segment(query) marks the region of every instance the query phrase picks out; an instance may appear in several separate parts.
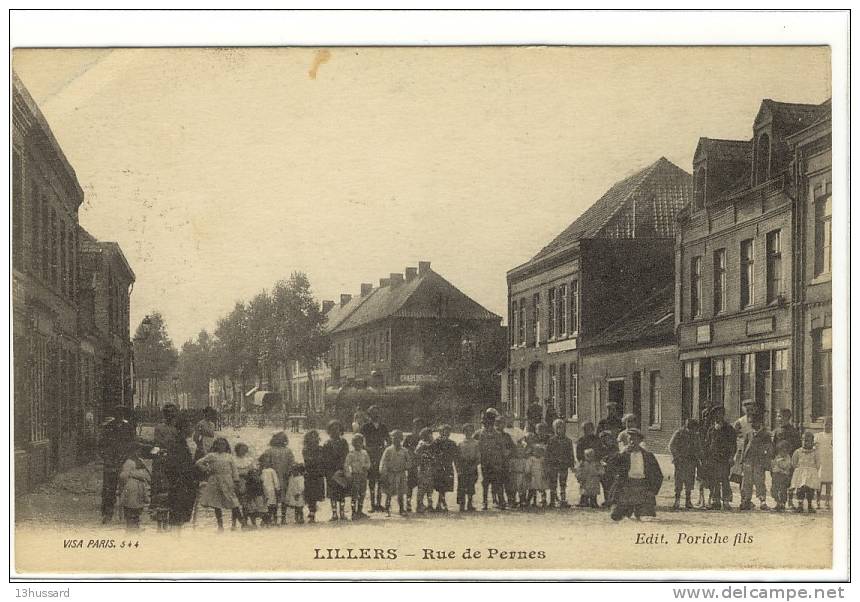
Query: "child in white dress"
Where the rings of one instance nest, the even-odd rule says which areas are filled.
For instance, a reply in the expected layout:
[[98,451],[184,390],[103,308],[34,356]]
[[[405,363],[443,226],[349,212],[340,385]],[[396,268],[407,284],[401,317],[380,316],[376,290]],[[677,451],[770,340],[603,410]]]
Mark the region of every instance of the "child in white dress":
[[287,485],[284,503],[294,510],[295,523],[300,524],[304,523],[303,509],[305,504],[304,496],[305,486],[304,478],[305,472],[305,468],[303,464],[299,463],[294,465],[291,470],[289,476],[289,480]]
[[821,464],[818,452],[814,446],[814,435],[810,430],[803,433],[802,448],[796,449],[792,457],[792,465],[794,469],[790,487],[796,491],[798,502],[796,512],[803,512],[803,499],[807,500],[807,513],[814,513],[812,502],[820,487],[820,481],[819,472]]
[[281,485],[271,457],[268,453],[263,453],[259,459],[259,465],[261,469],[261,479],[263,487],[263,496],[267,507],[267,511],[263,519],[264,526],[272,526],[276,525],[277,519],[277,512]]
[[822,493],[824,493],[826,509],[830,509],[831,505],[832,493],[833,470],[832,461],[832,417],[827,417],[824,426],[824,431],[820,432],[815,435],[815,448],[818,452],[821,465],[819,471],[820,482],[821,486],[818,492],[817,499],[817,508],[821,509],[821,501]]

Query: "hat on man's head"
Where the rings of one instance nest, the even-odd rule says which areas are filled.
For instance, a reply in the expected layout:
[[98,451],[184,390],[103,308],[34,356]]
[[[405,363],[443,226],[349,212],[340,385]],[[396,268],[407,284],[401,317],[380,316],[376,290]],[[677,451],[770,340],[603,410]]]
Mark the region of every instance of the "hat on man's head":
[[724,406],[714,406],[709,410],[708,415],[712,417],[719,416],[725,416],[725,410]]
[[633,427],[635,428],[630,428],[626,430],[628,437],[633,436],[637,436],[644,441],[645,437],[644,435],[640,429]]

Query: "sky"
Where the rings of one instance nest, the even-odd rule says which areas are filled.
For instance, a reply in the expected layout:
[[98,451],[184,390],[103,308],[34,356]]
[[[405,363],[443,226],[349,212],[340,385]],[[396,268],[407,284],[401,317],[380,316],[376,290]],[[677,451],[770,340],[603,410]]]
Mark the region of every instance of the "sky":
[[132,332],[145,314],[160,310],[176,345],[215,325],[234,305],[297,270],[307,272],[318,299],[335,299],[423,260],[475,300],[503,317],[506,313],[506,272],[529,259],[617,181],[663,156],[689,172],[698,137],[749,139],[761,99],[819,104],[830,96],[830,52],[824,47],[631,48],[626,47],[342,48],[150,49],[17,49],[12,65],[43,112],[85,191],[79,222],[98,239],[119,242],[137,277],[131,300]]

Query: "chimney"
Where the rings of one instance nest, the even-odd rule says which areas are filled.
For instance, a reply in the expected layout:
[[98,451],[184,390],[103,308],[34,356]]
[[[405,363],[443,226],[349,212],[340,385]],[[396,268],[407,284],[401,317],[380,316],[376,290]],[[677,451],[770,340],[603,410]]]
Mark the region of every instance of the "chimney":
[[417,268],[413,267],[405,267],[405,278],[408,283],[417,277]]
[[390,282],[389,278],[380,278],[379,280],[379,284],[380,288],[389,286]]
[[395,287],[404,282],[404,278],[402,273],[390,273],[390,282],[392,287]]
[[342,307],[346,305],[352,298],[352,294],[341,294],[340,297],[340,306]]
[[371,293],[373,289],[373,285],[370,283],[362,283],[361,286],[361,295],[362,297],[366,296]]
[[426,275],[430,270],[431,262],[427,261],[418,261],[418,272],[419,276]]
[[323,300],[322,303],[322,310],[323,314],[326,314],[334,307],[335,303],[333,300]]

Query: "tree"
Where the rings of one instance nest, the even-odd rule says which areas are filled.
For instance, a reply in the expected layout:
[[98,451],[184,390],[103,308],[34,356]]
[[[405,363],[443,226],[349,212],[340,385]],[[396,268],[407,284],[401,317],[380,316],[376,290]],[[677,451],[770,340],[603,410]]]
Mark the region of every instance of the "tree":
[[250,329],[248,308],[244,302],[237,302],[230,313],[219,320],[215,332],[216,342],[214,346],[215,364],[214,370],[217,374],[229,376],[232,382],[239,382],[241,386],[240,395],[244,395],[246,388],[246,377],[256,372],[258,363]]
[[214,341],[206,330],[202,330],[198,335],[196,340],[188,340],[182,346],[177,367],[178,375],[183,391],[188,393],[193,401],[208,406],[209,384],[210,380],[216,376],[216,359],[214,351]]
[[145,379],[147,387],[147,396],[146,405],[155,406],[159,405],[158,394],[159,377],[164,377],[172,371],[176,365],[178,358],[178,354],[168,334],[162,315],[156,311],[144,318],[136,329],[133,342],[133,348],[137,378],[141,381]]

